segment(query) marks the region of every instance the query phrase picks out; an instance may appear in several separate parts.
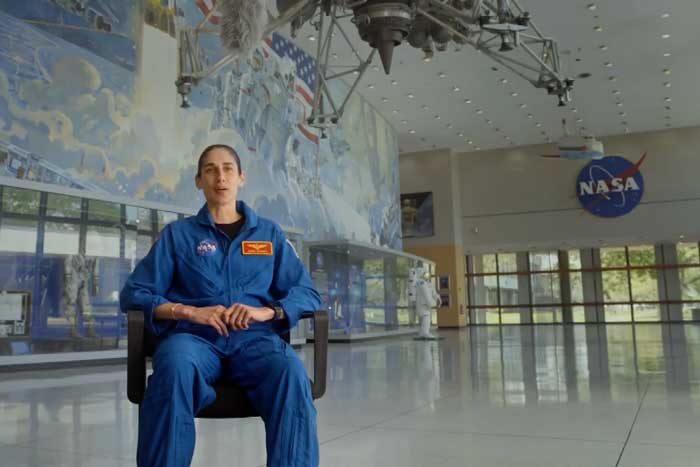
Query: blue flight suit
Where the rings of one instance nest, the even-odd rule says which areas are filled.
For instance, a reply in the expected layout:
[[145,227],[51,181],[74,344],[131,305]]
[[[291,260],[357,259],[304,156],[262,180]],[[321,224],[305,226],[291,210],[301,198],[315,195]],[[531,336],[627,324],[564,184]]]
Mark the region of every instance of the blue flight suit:
[[[302,362],[292,348],[281,339],[279,333],[295,326],[302,312],[319,309],[320,299],[303,264],[279,226],[267,219],[259,217],[245,203],[237,201],[237,211],[246,218],[237,238],[230,239],[216,227],[206,205],[195,216],[173,222],[164,228],[159,239],[129,277],[120,295],[121,310],[139,309],[143,311],[147,329],[159,338],[153,358],[153,373],[149,378],[145,396],[140,408],[137,462],[138,466],[189,466],[195,443],[194,415],[216,398],[211,383],[221,379],[228,379],[245,388],[250,400],[265,422],[268,466],[283,467],[316,467],[318,463],[318,444],[316,430],[316,416],[309,380]],[[275,305],[283,308],[286,316],[284,320],[252,323],[248,330],[229,331],[229,337],[220,336],[213,327],[185,321],[154,320],[154,308],[165,302],[180,303],[198,307],[239,303],[255,306]]]

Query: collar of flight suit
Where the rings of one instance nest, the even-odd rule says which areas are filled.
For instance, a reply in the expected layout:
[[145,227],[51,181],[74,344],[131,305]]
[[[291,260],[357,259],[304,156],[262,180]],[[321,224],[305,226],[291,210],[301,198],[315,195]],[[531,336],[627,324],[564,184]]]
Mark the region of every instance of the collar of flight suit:
[[[249,230],[256,227],[258,222],[257,216],[253,210],[242,201],[236,201],[236,211],[244,216],[245,221],[241,231]],[[209,211],[206,202],[196,216],[198,223],[217,229],[212,217]]]

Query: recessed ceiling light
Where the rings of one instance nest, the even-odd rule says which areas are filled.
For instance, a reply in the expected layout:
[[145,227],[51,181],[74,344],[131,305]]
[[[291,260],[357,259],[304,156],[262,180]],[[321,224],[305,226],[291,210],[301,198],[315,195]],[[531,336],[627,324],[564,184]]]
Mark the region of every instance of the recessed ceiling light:
[[671,37],[670,34],[662,34],[661,38],[664,39],[669,39]]
[[487,124],[491,125],[493,123],[492,120],[488,119],[486,121]]
[[618,81],[616,80],[618,79],[614,76],[610,76],[609,79],[609,81],[614,82]]
[[334,53],[331,55],[333,59],[338,59],[338,54],[336,53]]
[[501,131],[500,128],[494,128],[495,133],[496,132],[500,132]]
[[607,45],[603,44],[599,46],[599,49],[603,51],[609,50],[608,49]]
[[414,129],[410,129],[409,132],[411,134],[415,134],[416,132],[416,130]]
[[313,35],[309,35],[308,37],[307,35],[307,39],[310,41],[315,41],[316,39],[317,38]]
[[672,54],[669,52],[667,52],[662,55],[665,57],[670,57]]
[[478,109],[477,108],[476,113],[480,115],[483,114],[483,110],[482,109]]
[[479,151],[482,149],[478,146],[477,145],[474,149],[477,151]]
[[447,76],[448,75],[444,72],[440,72],[438,75],[439,78],[446,78]]
[[412,93],[410,93],[406,96],[410,99],[413,99],[414,98],[414,94]]
[[536,122],[536,127],[542,127],[542,124],[538,122],[537,124]]
[[669,88],[671,87],[671,83],[669,82],[665,82],[663,85],[664,87]]
[[509,81],[505,78],[502,78],[500,81],[501,84],[507,84],[508,82]]
[[669,120],[673,117],[667,115],[668,116],[663,117],[668,120]]
[[587,8],[591,11],[595,11],[597,9],[597,5],[593,3],[592,3],[587,6]]
[[624,126],[628,125],[628,122],[627,121],[623,121],[620,123]]
[[672,108],[671,106],[665,106],[665,110],[669,111],[673,109]]
[[472,146],[473,142],[472,140],[468,140],[467,142],[470,146],[471,144]]
[[379,71],[379,66],[375,65],[371,67],[373,68],[372,69],[375,71]]
[[384,97],[383,98],[382,96],[381,101],[384,103],[388,102],[388,98]]
[[615,104],[619,107],[623,107],[624,104],[622,102],[618,102]]
[[627,114],[624,112],[619,112],[619,115],[623,117],[625,117]]
[[504,139],[509,140],[511,139],[511,137],[506,135],[505,137],[504,135]]
[[402,124],[406,124],[409,122],[406,120],[402,120],[401,122]]
[[613,67],[613,63],[611,62],[606,62],[605,61],[604,66],[609,68],[612,67]]
[[396,85],[399,83],[395,80],[392,80],[391,83],[392,85]]
[[451,129],[453,128],[453,124],[450,123],[446,125],[446,128]]
[[452,90],[454,91],[452,92],[458,92],[462,90],[457,86],[453,86]]
[[440,120],[441,119],[440,115],[436,115],[433,117],[437,120]]
[[423,106],[422,104],[422,109],[424,110],[428,110],[430,107],[429,106],[424,104]]
[[578,113],[578,109],[576,108],[572,108],[572,112],[574,113]]
[[577,117],[576,122],[579,123],[583,122],[583,119],[582,118],[578,118]]
[[372,84],[368,84],[367,88],[368,87],[370,89],[374,89],[374,85]]
[[668,13],[663,13],[662,15],[661,13],[661,18],[666,19],[670,17],[670,14]]
[[460,137],[464,137],[464,134],[461,132],[459,132],[458,135]]
[[463,101],[467,104],[471,104],[472,103],[471,99],[466,99]]
[[621,93],[621,91],[619,90],[613,90],[612,93],[616,95],[622,94]]
[[672,98],[671,97],[667,97],[663,99],[665,100],[663,101],[667,102],[671,102]]
[[672,69],[670,68],[665,68],[663,71],[664,74],[669,75],[672,73]]
[[399,112],[399,110],[397,109],[393,109],[392,112],[394,114],[398,114]]
[[602,32],[603,30],[602,26],[598,25],[597,24],[594,28],[594,31],[598,32]]
[[518,93],[516,92],[511,92],[511,96],[513,97],[517,97],[518,95]]
[[527,117],[528,119],[532,119],[534,118],[533,114],[528,114]]
[[353,75],[358,75],[361,73],[357,70],[354,70],[353,73]]
[[520,109],[521,108],[523,109],[527,107],[527,104],[524,103],[520,105]]

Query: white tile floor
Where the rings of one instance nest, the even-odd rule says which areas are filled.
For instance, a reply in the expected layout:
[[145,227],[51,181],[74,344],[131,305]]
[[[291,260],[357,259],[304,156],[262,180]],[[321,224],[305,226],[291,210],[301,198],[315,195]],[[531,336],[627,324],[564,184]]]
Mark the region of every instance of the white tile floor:
[[[461,331],[445,331],[441,342],[419,342],[404,338],[363,343],[330,345],[328,392],[317,404],[322,466],[377,466],[388,467],[439,466],[452,467],[475,466],[578,466],[671,467],[700,466],[700,325],[613,325],[608,326],[475,328]],[[0,374],[0,466],[134,466],[137,411],[125,398],[125,374],[121,367]],[[193,466],[257,467],[265,464],[264,429],[259,419],[239,420],[197,420],[198,441]],[[309,361],[311,348],[304,348],[301,354]]]

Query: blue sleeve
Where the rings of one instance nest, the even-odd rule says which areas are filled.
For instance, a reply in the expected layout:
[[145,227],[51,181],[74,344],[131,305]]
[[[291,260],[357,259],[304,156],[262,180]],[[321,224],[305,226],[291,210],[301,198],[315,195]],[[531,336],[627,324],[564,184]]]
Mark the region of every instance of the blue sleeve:
[[321,304],[321,299],[313,284],[306,268],[293,247],[287,240],[280,228],[276,226],[274,234],[275,257],[272,287],[271,293],[274,299],[274,304],[283,308],[288,322],[288,329],[295,327],[303,311],[317,311]]
[[161,233],[160,237],[151,248],[147,256],[141,260],[128,278],[120,294],[120,310],[125,313],[131,310],[141,310],[144,315],[145,326],[152,334],[157,335],[174,326],[175,322],[168,320],[155,320],[154,311],[157,306],[168,301],[164,296],[170,287],[174,272],[174,252],[172,236],[169,226],[166,226]]

